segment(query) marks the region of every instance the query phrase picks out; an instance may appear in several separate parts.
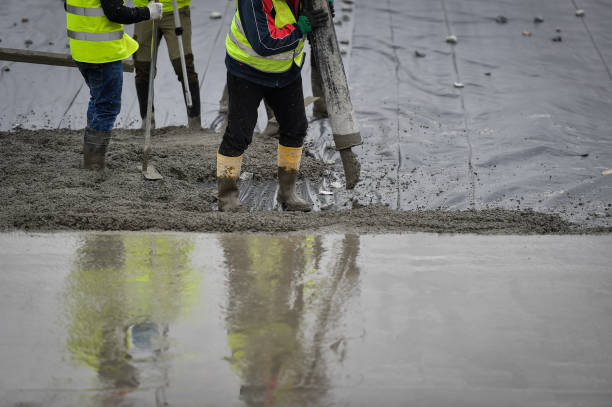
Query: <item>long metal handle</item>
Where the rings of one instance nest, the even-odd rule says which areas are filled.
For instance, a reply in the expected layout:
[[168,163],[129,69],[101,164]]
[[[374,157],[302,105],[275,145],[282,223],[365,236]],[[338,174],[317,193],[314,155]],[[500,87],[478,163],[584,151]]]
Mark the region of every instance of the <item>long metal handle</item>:
[[158,51],[158,25],[157,20],[153,20],[153,25],[152,34],[153,38],[152,43],[152,54],[150,66],[149,79],[147,106],[147,112],[145,130],[145,138],[143,156],[143,172],[147,173],[148,161],[151,148],[151,135],[152,111],[154,96],[154,80],[156,72],[156,66]]
[[175,28],[175,32],[177,36],[182,70],[184,92],[187,106],[190,108],[192,107],[192,99],[188,84],[185,57],[183,44],[182,40],[182,36],[183,30],[180,19],[177,0],[173,0],[173,8]]

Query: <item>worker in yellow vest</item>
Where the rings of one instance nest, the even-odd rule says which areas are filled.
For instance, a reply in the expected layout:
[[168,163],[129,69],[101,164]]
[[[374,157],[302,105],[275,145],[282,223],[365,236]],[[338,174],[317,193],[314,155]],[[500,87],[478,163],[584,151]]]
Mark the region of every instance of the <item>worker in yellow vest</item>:
[[[192,99],[192,107],[187,107],[188,125],[189,129],[201,129],[201,112],[200,91],[198,77],[194,64],[194,56],[192,51],[191,42],[192,31],[190,13],[190,0],[177,0],[182,31],[181,36],[184,50],[188,85]],[[140,46],[139,50],[134,54],[135,74],[135,82],[142,122],[144,127],[147,110],[147,105],[153,28],[151,23],[146,21],[135,24],[134,35]],[[171,63],[180,83],[184,86],[178,39],[173,14],[173,0],[162,0],[164,15],[159,24],[158,38],[161,37],[165,38]],[[145,6],[148,0],[133,0],[136,6]],[[154,127],[154,118],[152,122]]]
[[241,169],[243,153],[251,142],[257,119],[257,109],[263,98],[271,108],[278,122],[280,134],[277,157],[279,183],[278,202],[284,210],[308,212],[313,206],[298,196],[296,192],[296,182],[302,153],[303,143],[308,127],[303,97],[301,73],[304,57],[304,42],[307,34],[326,24],[330,17],[327,10],[319,9],[308,11],[303,9],[301,0],[237,0],[237,10],[226,38],[226,51],[227,83],[229,98],[228,123],[217,156],[218,202],[220,211],[236,211],[241,209],[238,193],[237,182]]
[[130,8],[123,5],[123,0],[66,0],[64,4],[67,18],[67,33],[69,40],[71,53],[90,90],[91,96],[87,112],[87,125],[84,136],[84,168],[89,169],[104,169],[106,152],[116,118],[120,111],[123,77],[122,60],[133,54],[138,48],[138,43],[124,32],[123,25],[151,19],[161,19],[163,7],[161,3],[151,2],[146,7]]

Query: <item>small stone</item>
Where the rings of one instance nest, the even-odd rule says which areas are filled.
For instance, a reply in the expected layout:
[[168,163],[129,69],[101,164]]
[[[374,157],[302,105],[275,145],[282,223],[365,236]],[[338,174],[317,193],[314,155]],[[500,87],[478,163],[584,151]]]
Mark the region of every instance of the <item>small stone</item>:
[[534,19],[534,23],[537,24],[543,23],[544,21],[545,20],[541,17],[537,16]]
[[344,14],[342,18],[343,20],[343,21],[347,22],[350,21],[350,16],[348,14]]
[[29,21],[29,19],[27,18],[22,18],[21,22],[24,23],[30,22]]
[[343,188],[341,187],[343,186],[342,183],[339,181],[333,181],[335,182],[331,182],[330,186],[335,189]]
[[33,44],[33,41],[31,40],[26,40],[24,43],[26,47],[28,47]]
[[7,66],[5,66],[1,69],[5,72],[9,72],[10,70],[11,69]]
[[342,21],[340,20],[335,20],[334,23],[335,25],[340,26],[342,25]]
[[585,15],[585,11],[582,9],[576,10],[576,13],[575,13],[577,17],[583,17]]
[[452,35],[446,38],[446,42],[450,44],[457,44],[458,40],[456,36]]
[[562,42],[562,37],[560,36],[556,36],[552,38],[552,41],[555,42]]
[[495,18],[495,21],[500,24],[506,24],[508,21],[507,17],[500,15]]
[[343,0],[344,3],[349,4],[354,4],[354,0]]
[[211,14],[209,16],[210,19],[220,19],[222,18],[222,14],[219,12],[211,12]]
[[555,32],[560,33],[561,33],[561,29],[560,28],[556,28]]
[[352,7],[348,6],[344,7],[343,8],[342,6],[341,11],[345,12],[349,12],[349,13],[353,11]]
[[490,76],[493,74],[491,72],[487,72],[486,71],[485,76]]
[[331,191],[324,190],[320,190],[319,193],[319,194],[324,195],[332,195],[335,194]]
[[415,50],[415,56],[418,58],[423,58],[427,55],[425,53],[418,50]]
[[349,40],[341,40],[340,43],[344,45],[349,45]]
[[343,56],[348,54],[347,50],[343,48],[340,50],[341,55],[343,55]]
[[240,176],[240,180],[246,181],[251,180],[253,179],[254,175],[253,173],[249,172],[243,172]]
[[523,31],[522,34],[523,36],[530,37],[532,36],[532,33],[529,31]]
[[464,88],[465,85],[463,83],[459,82],[455,82],[454,85],[455,88]]
[[54,43],[53,41],[49,41],[48,44],[49,45],[51,46],[55,44]]

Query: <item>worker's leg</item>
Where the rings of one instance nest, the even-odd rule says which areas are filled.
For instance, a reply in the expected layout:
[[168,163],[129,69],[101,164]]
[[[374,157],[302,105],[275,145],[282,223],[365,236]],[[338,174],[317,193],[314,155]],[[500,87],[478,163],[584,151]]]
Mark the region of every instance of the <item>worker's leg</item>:
[[242,159],[242,155],[252,140],[253,131],[257,121],[257,109],[263,97],[263,88],[256,84],[234,76],[228,72],[227,77],[227,83],[229,99],[228,123],[217,156],[218,203],[220,211],[238,211],[241,207],[238,197],[238,191],[237,182],[240,174]]
[[[190,9],[188,6],[180,9],[179,14],[183,30],[182,37],[182,42],[184,50],[187,76],[187,81],[192,100],[192,108],[187,107],[187,113],[190,128],[201,128],[200,119],[201,110],[200,93],[198,75],[195,69],[194,58],[191,45],[192,30],[191,26]],[[168,46],[168,50],[171,62],[178,79],[182,86],[184,86],[180,56],[180,51],[178,43],[178,38],[174,30],[174,23],[173,14],[167,13],[166,17],[172,17],[172,21],[171,30],[167,29],[166,25],[163,25],[164,35]]]
[[323,92],[322,83],[322,79],[314,53],[311,53],[310,61],[311,63],[311,84],[313,96],[320,98],[314,103],[313,112],[313,116],[316,118],[328,118],[328,112],[325,97]]
[[[139,111],[142,122],[144,128],[147,109],[149,81],[150,67],[152,55],[152,21],[148,20],[135,24],[134,29],[134,38],[139,44],[139,48],[134,55],[135,79],[136,92],[139,104]],[[155,128],[154,119],[152,116],[152,127]]]
[[304,139],[307,132],[308,124],[305,111],[301,77],[289,85],[283,88],[266,88],[265,99],[273,110],[280,127],[280,136],[278,148],[278,166],[279,188],[277,199],[284,209],[292,211],[308,211],[312,210],[312,205],[298,196],[296,192],[296,183],[300,165]]
[[121,107],[121,97],[123,81],[123,69],[121,60],[113,62],[101,64],[77,63],[78,67],[90,89],[90,100],[88,112],[88,118],[89,124],[85,131],[84,138],[84,167],[90,169],[103,169],[105,165],[105,155],[111,136],[111,131]]

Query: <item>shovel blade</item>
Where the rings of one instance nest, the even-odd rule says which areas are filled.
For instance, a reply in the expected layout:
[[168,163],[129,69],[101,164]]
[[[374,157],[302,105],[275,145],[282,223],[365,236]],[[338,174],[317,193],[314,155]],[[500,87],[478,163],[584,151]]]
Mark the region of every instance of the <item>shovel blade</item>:
[[163,179],[163,176],[157,171],[153,165],[149,164],[148,163],[146,171],[143,171],[143,169],[142,165],[139,165],[138,168],[142,173],[145,179],[150,180],[159,180]]

